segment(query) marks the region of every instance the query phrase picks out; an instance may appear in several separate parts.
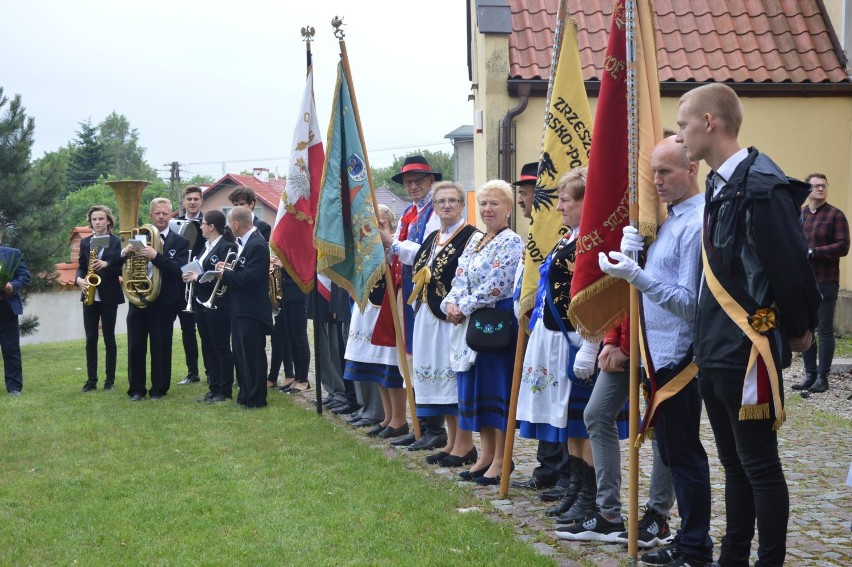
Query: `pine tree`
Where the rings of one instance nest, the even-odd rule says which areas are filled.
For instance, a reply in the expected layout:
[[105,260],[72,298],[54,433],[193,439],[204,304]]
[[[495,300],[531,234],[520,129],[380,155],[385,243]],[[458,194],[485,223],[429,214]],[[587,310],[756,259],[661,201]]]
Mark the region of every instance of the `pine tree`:
[[77,133],[77,139],[72,142],[73,151],[68,166],[68,185],[71,190],[87,187],[96,183],[101,175],[106,176],[107,171],[103,161],[104,149],[99,139],[99,129],[91,124],[91,119],[79,123],[81,129]]
[[33,280],[29,287],[30,291],[43,289],[53,283],[54,266],[57,261],[67,261],[66,234],[62,234],[55,229],[63,220],[65,212],[60,204],[65,181],[63,164],[60,159],[47,157],[33,164],[31,158],[35,123],[33,118],[27,116],[19,94],[9,101],[0,86],[0,239],[3,243],[20,249],[33,276]]

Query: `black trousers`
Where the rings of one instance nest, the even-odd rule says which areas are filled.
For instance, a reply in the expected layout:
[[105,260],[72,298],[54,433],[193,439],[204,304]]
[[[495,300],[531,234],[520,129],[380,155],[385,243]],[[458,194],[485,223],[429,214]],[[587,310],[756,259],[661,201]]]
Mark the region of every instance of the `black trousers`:
[[195,315],[201,342],[202,358],[209,381],[209,390],[211,394],[224,396],[231,399],[234,380],[234,360],[231,348],[231,322],[229,317],[211,316],[212,311],[197,305]]
[[[128,309],[127,321],[128,343],[128,378],[129,384],[128,395],[139,394],[164,395],[169,391],[171,381],[173,324],[180,305],[163,305],[155,302],[143,309],[131,304]],[[151,355],[151,389],[146,391],[146,365],[149,340]]]
[[87,382],[98,383],[98,354],[97,350],[99,330],[100,325],[105,349],[105,382],[109,384],[114,383],[117,360],[117,348],[115,336],[115,328],[117,313],[117,305],[105,305],[98,300],[91,305],[83,305],[83,318],[86,342]]
[[546,483],[558,481],[563,472],[567,473],[566,468],[568,457],[567,447],[565,443],[557,443],[539,440],[536,457],[539,464],[533,471],[532,476]]
[[22,365],[20,345],[20,339],[19,318],[11,309],[6,301],[0,301],[0,349],[3,355],[6,391],[21,391],[23,387],[22,376]]
[[257,319],[232,315],[231,322],[232,341],[237,381],[240,389],[237,399],[237,403],[249,407],[262,407],[267,405],[267,388],[265,382],[267,374],[267,362],[265,350],[266,336],[266,329]]
[[268,377],[269,381],[276,381],[283,363],[285,377],[292,377],[301,382],[307,381],[311,354],[307,332],[307,318],[304,300],[296,302],[282,302],[280,311],[275,320],[271,337],[271,362]]
[[182,310],[185,305],[178,311],[182,336],[182,342],[184,350],[187,370],[188,374],[199,376],[198,361],[198,347],[196,337],[196,319],[194,313],[187,313]]
[[725,472],[725,495],[726,529],[721,541],[720,567],[748,567],[752,540],[755,533],[755,521],[759,534],[757,566],[783,566],[786,553],[786,537],[789,512],[789,494],[778,451],[777,432],[772,430],[773,419],[739,421],[739,414],[745,370],[735,370],[702,368],[699,377],[699,386],[718,449],[718,456]]

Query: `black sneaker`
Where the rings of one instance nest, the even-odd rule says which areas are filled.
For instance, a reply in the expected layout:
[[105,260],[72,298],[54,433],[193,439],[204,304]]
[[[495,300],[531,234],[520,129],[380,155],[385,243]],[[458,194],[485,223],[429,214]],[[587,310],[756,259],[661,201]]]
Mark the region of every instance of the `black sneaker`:
[[84,384],[84,385],[81,390],[83,392],[89,392],[95,390],[96,390],[97,386],[96,387],[96,382],[88,381]]
[[[653,508],[646,507],[644,514],[638,525],[638,547],[643,548],[649,548],[659,545],[664,545],[669,543],[674,539],[674,535],[671,531],[668,522],[669,517],[658,514]],[[627,545],[628,543],[628,533],[625,531],[620,533],[615,541]]]
[[620,519],[615,522],[611,522],[602,517],[600,513],[596,512],[593,516],[587,518],[582,522],[564,526],[557,528],[556,533],[559,538],[577,541],[590,541],[615,542],[618,535],[625,529],[623,521]]
[[641,555],[640,559],[643,564],[647,566],[667,566],[673,561],[681,557],[681,553],[677,550],[675,542],[654,551],[645,553]]
[[667,564],[666,567],[711,567],[715,564],[701,560],[692,558],[683,554],[679,554],[679,556]]

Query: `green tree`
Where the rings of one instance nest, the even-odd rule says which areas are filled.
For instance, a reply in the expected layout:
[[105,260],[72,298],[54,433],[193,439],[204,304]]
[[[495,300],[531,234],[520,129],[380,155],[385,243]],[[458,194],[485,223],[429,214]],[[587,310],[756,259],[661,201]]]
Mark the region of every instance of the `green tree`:
[[454,165],[453,156],[448,152],[424,150],[415,150],[400,156],[395,155],[392,165],[382,168],[372,168],[372,175],[375,187],[387,186],[392,192],[402,197],[407,198],[406,192],[403,186],[394,182],[391,178],[399,172],[403,164],[406,157],[417,155],[421,155],[425,157],[433,171],[441,172],[444,180],[454,180]]
[[98,140],[102,148],[103,158],[103,163],[106,173],[118,179],[138,179],[152,181],[157,179],[157,173],[147,162],[144,158],[146,149],[138,145],[138,132],[136,128],[131,128],[128,119],[123,115],[113,112],[97,126],[99,134]]
[[77,138],[69,144],[72,149],[68,165],[68,182],[71,190],[78,188],[87,187],[96,183],[100,177],[107,174],[103,145],[101,141],[98,127],[91,124],[91,118],[86,121],[79,123],[80,129],[77,133]]
[[200,186],[211,185],[218,179],[208,175],[195,174],[190,178],[181,182],[185,186],[198,185]]
[[[16,95],[10,102],[0,86],[0,239],[3,243],[20,249],[33,276],[29,291],[44,289],[55,281],[54,266],[58,259],[64,259],[67,254],[65,237],[56,230],[57,223],[61,225],[65,213],[61,206],[60,199],[65,180],[62,159],[58,156],[47,156],[33,164],[30,159],[34,140],[35,120],[27,116],[20,95]],[[35,317],[26,317],[21,320],[22,334],[33,332],[39,323]]]

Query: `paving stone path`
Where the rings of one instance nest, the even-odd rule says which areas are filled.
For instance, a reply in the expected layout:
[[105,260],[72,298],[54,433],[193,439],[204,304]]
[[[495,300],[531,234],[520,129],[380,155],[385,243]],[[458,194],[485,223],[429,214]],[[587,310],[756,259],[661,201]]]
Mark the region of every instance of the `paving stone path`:
[[[827,411],[815,417],[813,399],[804,400],[788,386],[801,380],[801,370],[795,366],[785,373],[788,420],[779,433],[779,448],[790,492],[790,518],[787,543],[787,565],[824,567],[852,565],[852,538],[850,532],[852,517],[852,488],[845,485],[852,457],[852,421],[844,415]],[[350,431],[392,458],[405,459],[410,468],[418,468],[425,475],[436,476],[469,488],[482,502],[482,512],[513,521],[519,540],[527,542],[542,554],[551,557],[557,565],[568,567],[618,567],[627,564],[627,548],[623,545],[559,540],[554,535],[554,521],[543,514],[551,505],[538,500],[536,492],[510,489],[507,499],[500,498],[498,487],[482,487],[456,480],[458,471],[427,465],[422,459],[425,453],[391,449],[388,444],[365,437],[360,431]],[[713,507],[711,530],[716,558],[724,524],[724,482],[709,424],[705,415],[702,421],[702,440],[710,457]],[[536,444],[528,440],[516,438],[514,458],[517,466],[513,479],[527,479],[535,465]],[[640,506],[646,500],[650,471],[650,445],[646,444],[640,451]],[[852,379],[846,375],[831,378],[831,392],[819,396],[834,396],[835,406],[852,393]],[[627,445],[622,443],[623,480],[622,498],[626,508],[628,494],[627,481]],[[295,396],[300,403],[307,405],[312,401],[306,396]],[[325,413],[326,419],[341,420],[336,415]],[[752,562],[756,561],[756,543],[752,555]]]

